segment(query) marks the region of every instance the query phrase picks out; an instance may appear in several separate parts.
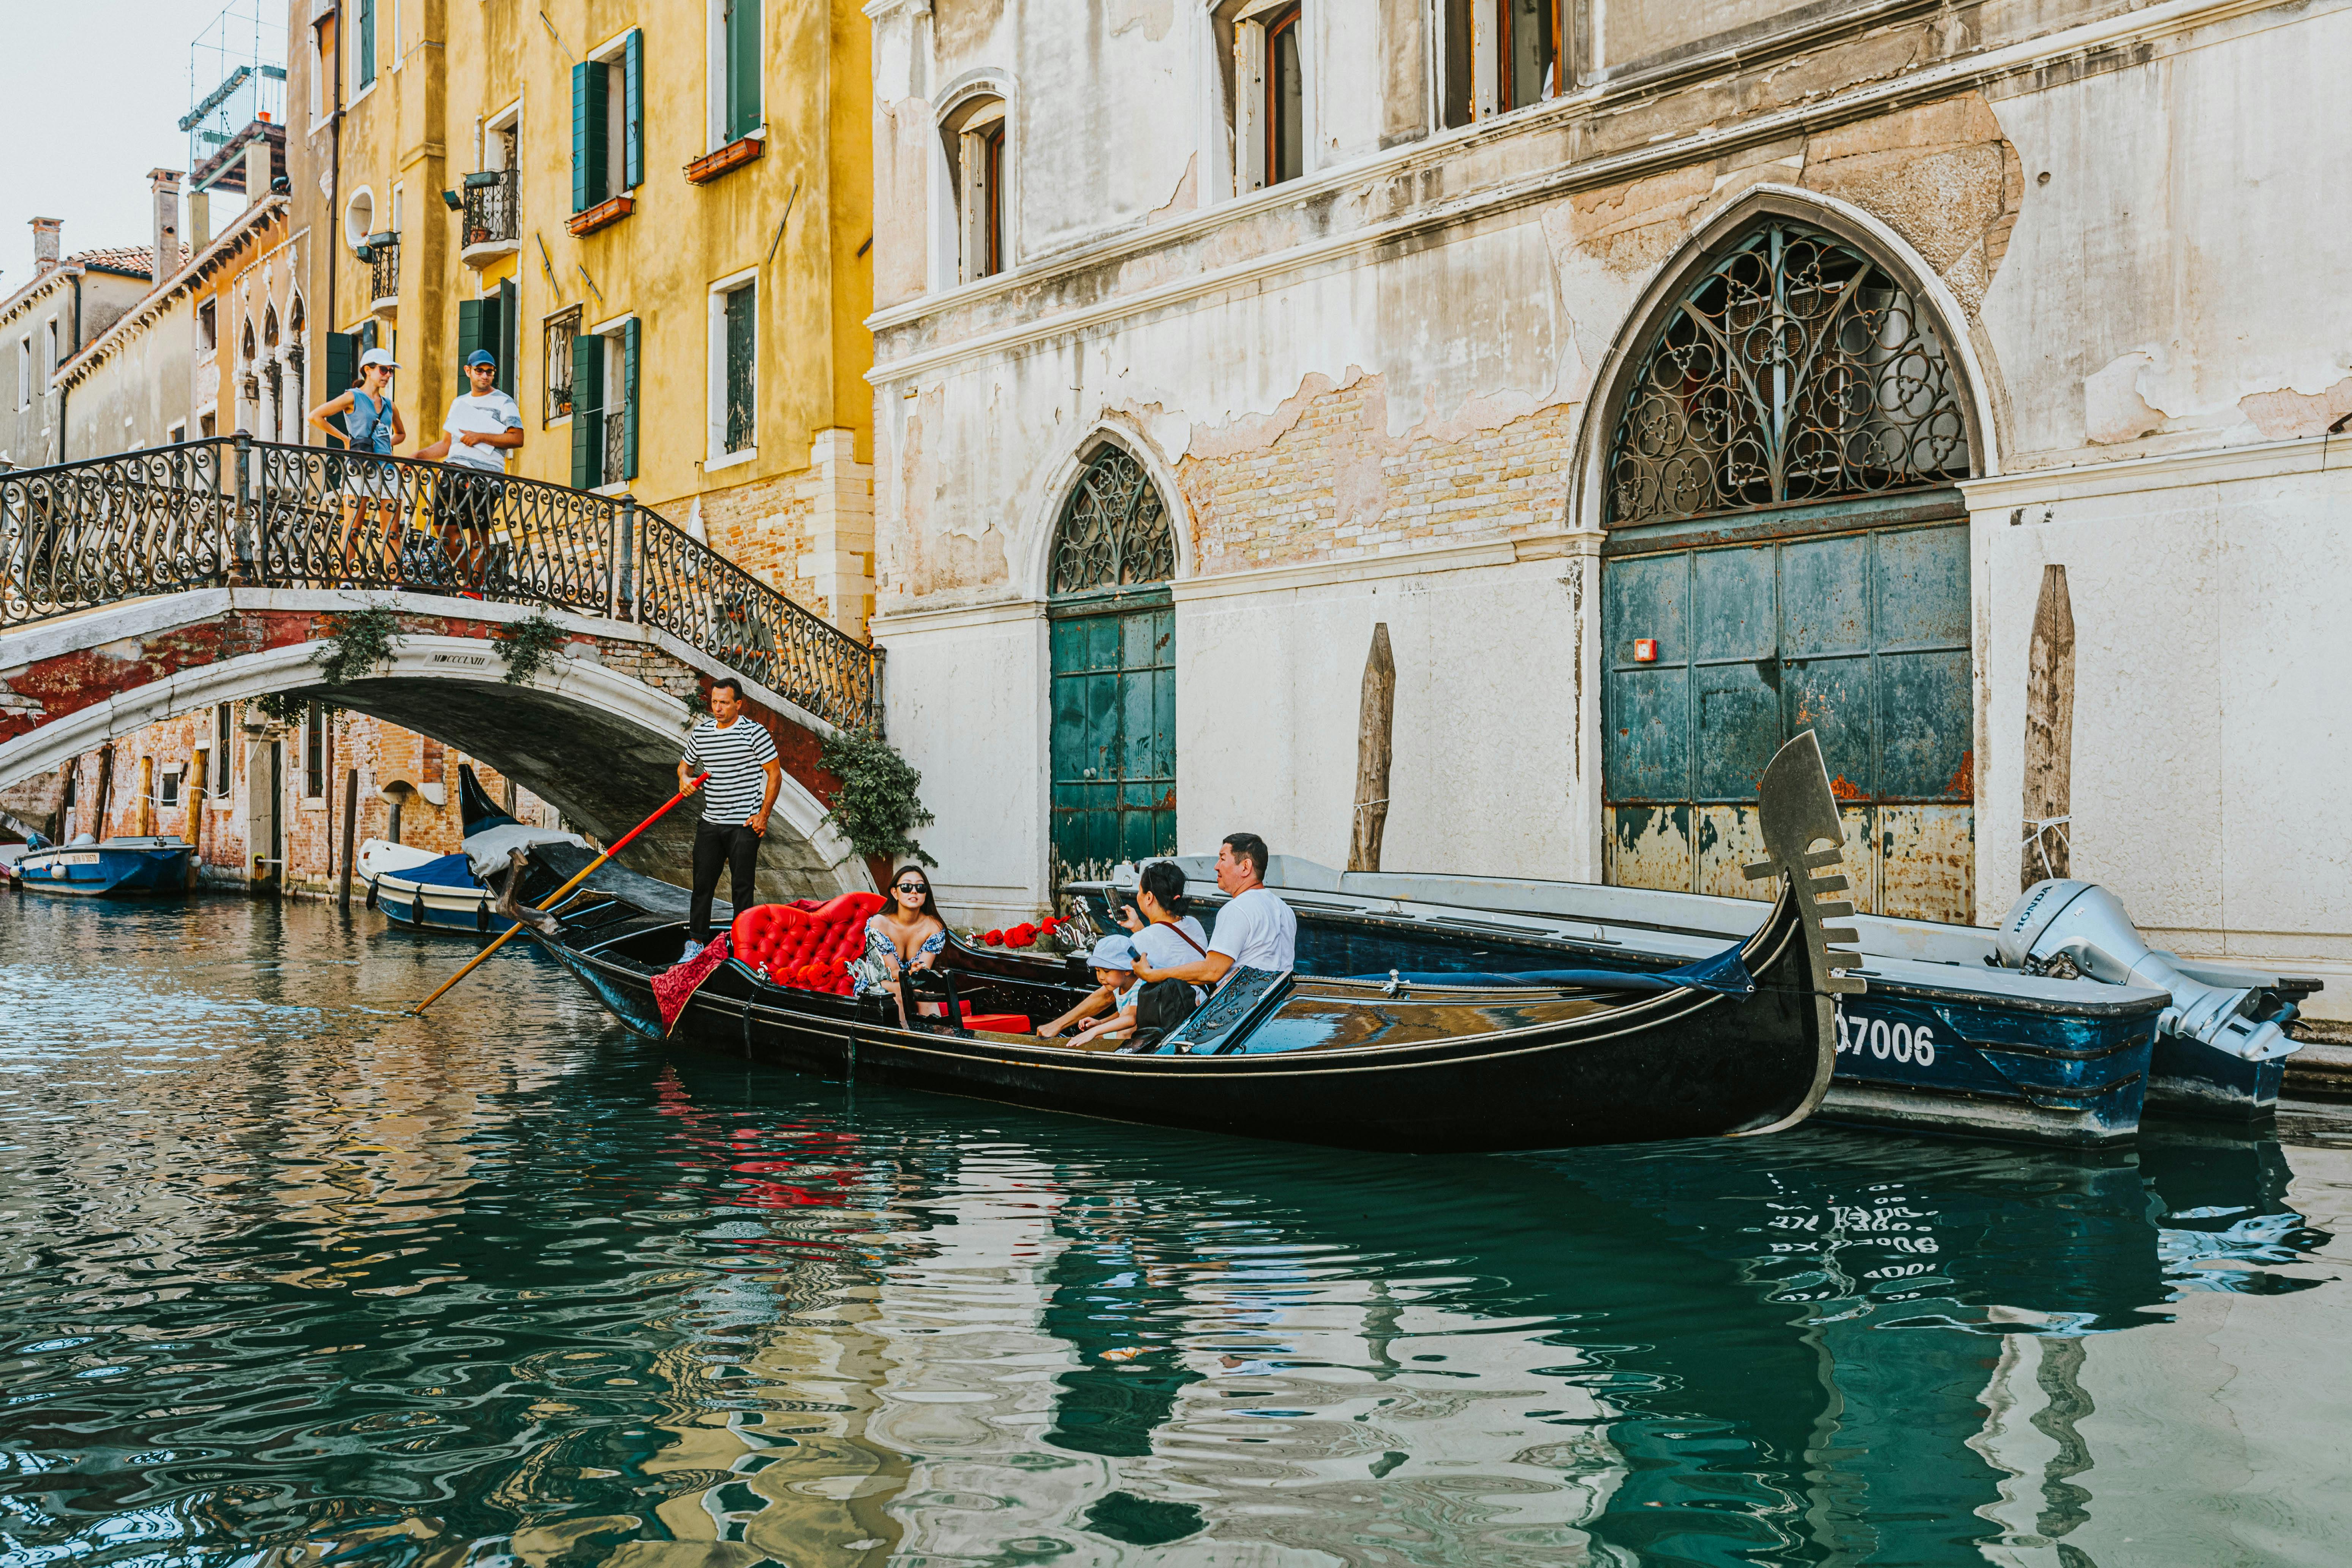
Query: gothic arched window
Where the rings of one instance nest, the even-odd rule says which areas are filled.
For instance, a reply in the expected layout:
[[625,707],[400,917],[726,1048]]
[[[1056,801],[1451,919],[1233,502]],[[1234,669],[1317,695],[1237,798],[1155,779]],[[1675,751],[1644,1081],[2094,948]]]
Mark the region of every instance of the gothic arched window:
[[1057,529],[1049,583],[1053,596],[1165,582],[1173,576],[1174,547],[1171,521],[1149,477],[1135,458],[1115,446],[1104,446],[1086,467],[1066,504]]
[[1867,495],[1948,482],[1970,473],[1971,439],[1961,386],[1936,322],[1894,276],[1851,243],[1801,223],[1774,217],[1759,225],[1689,284],[1642,359],[1614,433],[1608,468],[1608,521],[1620,526],[1791,502]]

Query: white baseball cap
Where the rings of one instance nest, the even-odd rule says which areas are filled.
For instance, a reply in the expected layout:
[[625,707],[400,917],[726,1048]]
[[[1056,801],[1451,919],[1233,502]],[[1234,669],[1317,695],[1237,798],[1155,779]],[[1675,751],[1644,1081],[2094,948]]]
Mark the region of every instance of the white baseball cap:
[[1133,966],[1132,948],[1129,938],[1124,935],[1101,937],[1089,957],[1090,966],[1097,969],[1130,973]]
[[392,353],[388,349],[378,347],[367,350],[362,356],[359,363],[362,368],[379,365],[389,370],[398,368]]

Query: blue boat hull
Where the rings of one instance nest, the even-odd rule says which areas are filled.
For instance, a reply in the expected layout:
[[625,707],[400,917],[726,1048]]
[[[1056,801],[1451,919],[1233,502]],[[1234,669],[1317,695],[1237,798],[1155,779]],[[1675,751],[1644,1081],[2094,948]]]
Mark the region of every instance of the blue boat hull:
[[390,921],[398,926],[474,936],[496,936],[510,929],[514,921],[493,911],[493,896],[485,887],[415,883],[387,873],[375,879],[374,901]]
[[42,851],[21,858],[15,869],[16,885],[27,890],[89,897],[179,894],[185,891],[192,847],[118,847],[100,846]]

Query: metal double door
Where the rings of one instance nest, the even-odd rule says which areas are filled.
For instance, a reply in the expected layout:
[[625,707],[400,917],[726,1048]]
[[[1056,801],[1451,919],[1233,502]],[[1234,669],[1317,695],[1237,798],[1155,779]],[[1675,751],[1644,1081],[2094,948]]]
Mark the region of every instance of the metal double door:
[[1763,896],[1741,868],[1763,856],[1753,807],[1757,778],[1785,740],[1808,727],[1817,733],[1842,807],[1855,905],[1865,912],[1966,922],[1973,910],[1973,743],[1967,525],[1937,523],[1613,555],[1603,563],[1603,875],[1610,883],[1744,897]]
[[1116,864],[1174,853],[1176,844],[1174,634],[1172,605],[1163,587],[1155,592],[1110,595],[1078,608],[1056,608],[1051,620],[1050,835],[1053,885],[1102,877]]

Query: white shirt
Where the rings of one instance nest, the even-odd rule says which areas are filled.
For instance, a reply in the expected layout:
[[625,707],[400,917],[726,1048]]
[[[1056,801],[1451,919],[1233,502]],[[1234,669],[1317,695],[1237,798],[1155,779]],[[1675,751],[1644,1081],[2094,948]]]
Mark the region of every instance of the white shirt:
[[[1197,920],[1186,915],[1171,925],[1154,922],[1129,935],[1131,943],[1157,970],[1198,963],[1209,947],[1205,931]],[[1204,1000],[1206,993],[1197,984],[1193,988],[1195,1003]],[[1179,927],[1192,939],[1190,944],[1175,931]]]
[[466,431],[493,435],[524,427],[519,406],[509,394],[495,387],[488,394],[478,395],[467,392],[452,400],[444,429],[452,437],[446,462],[504,473],[506,448],[485,444],[467,445],[457,438]]
[[1296,968],[1295,950],[1297,924],[1295,913],[1275,894],[1260,886],[1234,897],[1218,913],[1209,951],[1227,954],[1236,964],[1276,973],[1288,973]]

